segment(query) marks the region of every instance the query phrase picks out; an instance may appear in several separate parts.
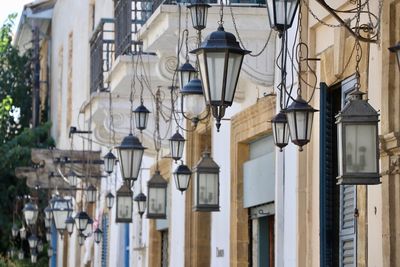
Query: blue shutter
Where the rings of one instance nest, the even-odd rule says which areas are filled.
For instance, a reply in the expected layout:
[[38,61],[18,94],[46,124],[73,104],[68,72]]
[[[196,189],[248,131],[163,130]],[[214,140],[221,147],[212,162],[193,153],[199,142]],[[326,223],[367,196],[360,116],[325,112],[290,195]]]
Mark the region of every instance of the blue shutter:
[[108,214],[103,214],[102,223],[102,230],[103,234],[102,239],[101,260],[101,267],[107,267],[108,249],[108,242],[109,216]]
[[351,267],[356,266],[356,233],[355,229],[356,225],[354,214],[356,206],[356,186],[352,185],[341,185],[340,202],[340,240],[339,261],[341,267]]

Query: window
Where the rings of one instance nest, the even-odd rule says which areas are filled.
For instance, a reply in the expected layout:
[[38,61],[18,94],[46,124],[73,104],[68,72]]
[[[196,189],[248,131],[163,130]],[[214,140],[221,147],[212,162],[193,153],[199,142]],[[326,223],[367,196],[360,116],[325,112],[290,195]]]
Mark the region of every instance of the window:
[[353,76],[337,85],[329,88],[324,84],[321,84],[321,88],[320,101],[321,105],[320,112],[320,125],[321,125],[320,138],[320,229],[321,236],[320,247],[321,254],[320,261],[320,266],[356,266],[355,262],[356,256],[356,229],[354,214],[356,207],[356,187],[351,185],[344,185],[340,186],[336,185],[336,178],[338,173],[337,146],[337,128],[335,122],[335,115],[340,111],[346,100],[347,95],[354,87],[355,80]]

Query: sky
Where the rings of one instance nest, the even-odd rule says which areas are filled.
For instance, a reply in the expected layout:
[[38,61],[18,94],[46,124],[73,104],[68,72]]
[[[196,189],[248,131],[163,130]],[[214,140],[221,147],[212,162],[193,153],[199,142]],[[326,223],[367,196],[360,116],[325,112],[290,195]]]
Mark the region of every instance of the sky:
[[18,13],[18,17],[15,21],[14,32],[19,22],[19,18],[23,9],[23,6],[28,3],[35,1],[33,0],[1,0],[0,3],[1,3],[0,14],[0,24],[2,25],[3,23],[6,19],[9,14],[14,13]]

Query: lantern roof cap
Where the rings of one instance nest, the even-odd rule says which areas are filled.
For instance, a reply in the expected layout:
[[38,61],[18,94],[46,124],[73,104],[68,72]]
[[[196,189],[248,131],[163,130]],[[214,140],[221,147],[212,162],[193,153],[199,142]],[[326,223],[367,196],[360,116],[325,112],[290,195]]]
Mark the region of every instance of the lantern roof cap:
[[397,44],[393,46],[388,48],[390,51],[395,53],[399,51],[400,51],[400,42],[398,43]]
[[79,220],[83,219],[87,219],[89,222],[90,217],[85,211],[81,211],[77,213],[75,217],[75,219],[81,219]]
[[139,202],[145,202],[147,199],[146,195],[142,192],[139,193],[139,194],[134,197],[134,201]]
[[73,217],[71,216],[67,217],[67,218],[65,222],[66,224],[71,223],[73,224],[75,222]]
[[271,122],[274,123],[286,123],[287,121],[287,117],[285,111],[286,110],[282,110],[272,118]]
[[141,105],[136,108],[133,112],[136,113],[150,113],[150,112],[143,104],[143,102]]
[[139,139],[131,133],[128,136],[124,137],[124,138],[119,146],[115,147],[118,149],[142,149],[142,150],[146,149],[141,143]]
[[192,78],[180,91],[180,93],[184,95],[190,94],[194,94],[203,95],[202,81],[201,80],[197,78]]
[[198,170],[202,170],[215,172],[219,172],[220,168],[218,164],[212,159],[211,154],[209,151],[205,151],[202,156],[202,157],[199,161],[194,168],[194,172],[196,172]]
[[95,234],[100,233],[100,234],[104,232],[98,227],[97,227],[94,232]]
[[176,168],[176,169],[174,173],[177,174],[184,174],[191,175],[192,173],[190,169],[188,168],[189,167],[183,164],[182,164],[180,165]]
[[242,54],[248,54],[252,52],[241,48],[234,35],[234,34],[225,31],[221,23],[216,31],[209,34],[201,44],[199,48],[190,51],[190,53],[197,53],[203,50],[229,50],[230,52],[234,52]]
[[91,184],[85,189],[88,191],[96,191],[96,187]]
[[369,104],[367,100],[362,99],[363,92],[358,91],[352,92],[348,101],[340,112],[336,116],[336,123],[349,121],[350,122],[375,122],[379,121],[378,116],[379,118],[379,113]]
[[114,196],[111,192],[108,192],[107,196],[106,194],[106,198],[114,198]]
[[197,72],[197,71],[189,61],[190,60],[186,60],[186,62],[181,65],[177,70],[179,72]]
[[196,0],[194,1],[190,1],[193,2],[186,7],[189,8],[196,6],[204,6],[208,8],[209,8],[212,6],[210,5],[204,1],[202,0]]
[[111,149],[106,155],[105,154],[103,158],[106,159],[116,159],[116,156],[112,153]]
[[128,185],[126,184],[128,183],[123,183],[123,185],[119,188],[117,192],[117,197],[118,195],[123,196],[130,196],[132,195],[132,191]]
[[37,211],[38,209],[37,205],[30,201],[31,202],[26,203],[23,209],[23,211]]
[[178,132],[180,131],[176,131],[176,133],[168,140],[173,141],[185,141],[185,138]]
[[163,177],[160,173],[159,169],[158,171],[157,169],[154,174],[148,182],[148,186],[158,187],[163,188],[167,187],[168,183]]
[[314,112],[319,111],[310,106],[299,94],[296,99],[283,111],[286,113],[287,113],[290,111],[307,111]]

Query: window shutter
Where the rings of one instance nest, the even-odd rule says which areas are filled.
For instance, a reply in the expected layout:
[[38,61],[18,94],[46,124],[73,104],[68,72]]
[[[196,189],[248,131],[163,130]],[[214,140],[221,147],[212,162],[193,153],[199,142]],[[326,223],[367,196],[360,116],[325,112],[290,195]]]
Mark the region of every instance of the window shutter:
[[354,214],[356,206],[356,186],[350,185],[341,185],[340,202],[340,262],[340,266],[347,267],[356,266],[356,233],[355,229],[356,225],[355,218]]
[[108,214],[104,214],[102,218],[102,230],[103,234],[102,239],[101,258],[101,267],[107,267],[107,260],[108,254],[107,256],[108,246],[108,230],[109,216]]

